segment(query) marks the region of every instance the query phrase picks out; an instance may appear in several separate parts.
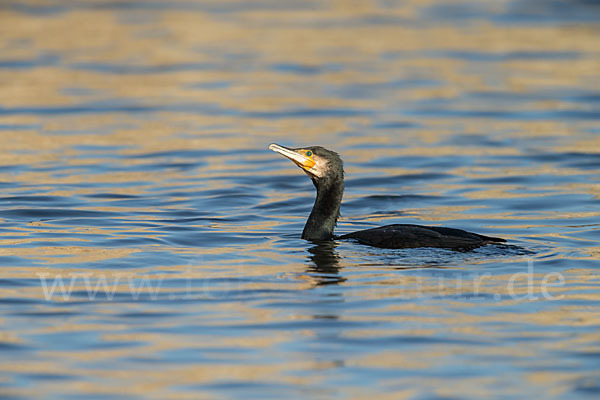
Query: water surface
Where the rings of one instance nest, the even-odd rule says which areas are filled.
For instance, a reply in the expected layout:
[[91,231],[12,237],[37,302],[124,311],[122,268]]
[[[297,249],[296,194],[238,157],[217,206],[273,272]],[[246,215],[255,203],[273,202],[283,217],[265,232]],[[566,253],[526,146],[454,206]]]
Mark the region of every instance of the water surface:
[[[362,1],[303,2],[289,1],[8,1],[0,6],[0,269],[0,393],[6,398],[366,398],[474,398],[493,397],[596,398],[600,392],[600,245],[600,8],[594,1]],[[345,160],[346,188],[338,234],[394,222],[450,226],[508,239],[509,246],[489,246],[465,253],[436,249],[382,250],[347,242],[309,243],[299,237],[315,196],[311,181],[289,161],[266,149],[271,141],[292,147],[319,145],[338,151]]]

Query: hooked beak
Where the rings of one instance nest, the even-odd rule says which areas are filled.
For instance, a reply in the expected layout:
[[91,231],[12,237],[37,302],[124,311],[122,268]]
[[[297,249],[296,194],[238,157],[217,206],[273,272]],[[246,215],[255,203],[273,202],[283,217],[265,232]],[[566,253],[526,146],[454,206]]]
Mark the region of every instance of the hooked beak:
[[308,171],[316,165],[315,161],[301,153],[300,153],[295,150],[284,147],[274,143],[269,145],[269,149],[278,153],[279,153],[288,158],[298,165],[300,167],[306,171]]

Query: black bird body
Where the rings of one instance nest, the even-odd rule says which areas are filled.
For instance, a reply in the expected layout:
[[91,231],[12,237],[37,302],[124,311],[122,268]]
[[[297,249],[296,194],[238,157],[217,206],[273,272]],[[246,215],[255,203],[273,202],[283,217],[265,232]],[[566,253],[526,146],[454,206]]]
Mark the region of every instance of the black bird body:
[[353,239],[363,244],[381,248],[408,248],[431,247],[467,250],[491,243],[505,242],[505,239],[485,236],[458,229],[404,224],[396,224],[359,231],[335,237],[333,232],[340,214],[340,209],[344,188],[344,180],[343,163],[338,154],[319,146],[295,149],[291,149],[272,143],[268,148],[287,157],[296,163],[312,180],[317,190],[317,194],[315,202],[302,234],[302,239],[311,240]]
[[503,239],[481,235],[458,229],[431,226],[431,227],[417,225],[403,224],[393,224],[359,231],[339,236],[337,239],[356,239],[359,243],[382,248],[404,248],[433,247],[455,249],[467,250],[491,243],[506,242]]

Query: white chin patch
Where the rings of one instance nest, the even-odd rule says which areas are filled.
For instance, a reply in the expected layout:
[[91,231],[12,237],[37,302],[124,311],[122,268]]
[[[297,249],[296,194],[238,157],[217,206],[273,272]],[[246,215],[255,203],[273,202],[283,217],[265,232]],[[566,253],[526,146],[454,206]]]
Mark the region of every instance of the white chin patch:
[[315,176],[321,178],[325,176],[327,171],[327,161],[325,161],[321,159],[317,160],[316,161],[315,159],[316,163],[313,167],[306,171],[306,172]]

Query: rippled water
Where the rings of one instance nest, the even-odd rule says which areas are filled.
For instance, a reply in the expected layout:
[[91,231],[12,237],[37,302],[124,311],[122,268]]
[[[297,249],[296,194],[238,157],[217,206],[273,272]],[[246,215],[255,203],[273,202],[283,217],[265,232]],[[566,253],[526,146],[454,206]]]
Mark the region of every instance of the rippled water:
[[[251,1],[6,1],[0,5],[0,266],[0,395],[4,398],[352,398],[598,397],[600,390],[600,4],[596,1]],[[337,233],[391,223],[414,223],[455,227],[508,239],[508,246],[489,246],[465,253],[436,249],[382,250],[349,242],[309,243],[299,237],[315,196],[311,181],[289,161],[266,149],[271,141],[294,147],[320,145],[338,151],[345,160],[346,190]]]

